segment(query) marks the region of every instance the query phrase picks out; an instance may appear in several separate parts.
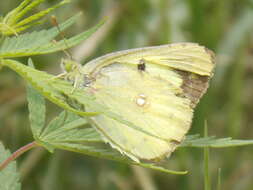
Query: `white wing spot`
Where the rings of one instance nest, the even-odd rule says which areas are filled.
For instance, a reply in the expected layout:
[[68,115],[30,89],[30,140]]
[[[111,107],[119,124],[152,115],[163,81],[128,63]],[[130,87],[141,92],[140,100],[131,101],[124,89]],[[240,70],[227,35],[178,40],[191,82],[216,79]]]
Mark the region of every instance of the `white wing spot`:
[[136,97],[136,101],[135,101],[137,105],[142,107],[147,104],[147,97],[143,94],[139,94],[137,98]]

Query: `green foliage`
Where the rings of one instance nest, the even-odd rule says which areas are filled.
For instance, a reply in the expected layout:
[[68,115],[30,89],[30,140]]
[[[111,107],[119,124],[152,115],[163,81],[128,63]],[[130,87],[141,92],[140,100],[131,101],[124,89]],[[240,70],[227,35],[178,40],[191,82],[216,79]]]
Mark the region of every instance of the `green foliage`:
[[[16,163],[15,161],[11,163],[2,171],[0,171],[0,189],[3,190],[21,190],[21,185],[19,181],[20,176],[19,175],[17,172]],[[6,150],[1,142],[0,143],[0,163],[1,163],[11,155],[9,150]]]
[[[57,42],[52,41],[60,32],[56,26],[52,28],[47,30],[35,31],[30,33],[26,33],[15,37],[8,37],[4,39],[0,45],[0,58],[10,58],[27,56],[51,53],[64,50],[64,49],[72,47],[76,45],[82,41],[86,39],[98,29],[104,22],[104,20],[94,27],[88,30],[70,38],[65,40],[61,40]],[[72,25],[81,14],[77,14],[60,25],[59,28],[63,30]],[[66,42],[69,45],[66,48]]]
[[52,7],[37,13],[21,20],[29,11],[33,10],[40,4],[46,0],[35,0],[31,2],[31,0],[24,0],[19,6],[11,11],[4,17],[0,19],[0,33],[5,36],[12,35],[16,35],[17,37],[19,33],[31,27],[32,26],[39,24],[43,21],[40,20],[46,15],[47,15],[55,9],[69,2],[69,0],[65,0],[60,2],[59,4],[52,6]]
[[215,148],[222,148],[240,146],[251,145],[253,144],[253,140],[240,140],[232,139],[231,137],[221,138],[217,138],[214,136],[203,137],[199,137],[199,135],[188,135],[186,139],[182,144],[181,147],[197,147],[202,148],[206,147]]
[[45,105],[45,101],[43,97],[34,90],[32,88],[29,84],[27,87],[27,96],[29,113],[30,119],[30,123],[33,134],[35,139],[37,140],[39,137],[45,124],[46,109]]

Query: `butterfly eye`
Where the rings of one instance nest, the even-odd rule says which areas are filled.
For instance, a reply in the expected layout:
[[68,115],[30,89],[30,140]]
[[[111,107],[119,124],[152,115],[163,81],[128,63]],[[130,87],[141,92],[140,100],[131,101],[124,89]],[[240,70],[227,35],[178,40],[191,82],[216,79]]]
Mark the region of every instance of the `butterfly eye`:
[[141,59],[137,66],[137,69],[140,71],[145,71],[146,67],[146,64],[144,59]]

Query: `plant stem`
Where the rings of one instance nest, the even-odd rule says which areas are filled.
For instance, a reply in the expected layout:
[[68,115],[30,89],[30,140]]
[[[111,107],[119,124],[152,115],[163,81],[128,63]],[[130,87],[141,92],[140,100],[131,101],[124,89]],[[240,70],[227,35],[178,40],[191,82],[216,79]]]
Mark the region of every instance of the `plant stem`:
[[[205,147],[204,150],[204,189],[207,190],[211,190],[211,183],[209,173],[209,147]],[[204,137],[208,137],[208,134],[207,123],[205,123],[204,133]]]
[[4,169],[7,165],[8,166],[9,163],[14,160],[25,152],[39,145],[34,141],[20,148],[16,151],[9,157],[3,162],[0,165],[0,171]]
[[221,168],[219,168],[218,171],[218,177],[217,190],[221,190]]

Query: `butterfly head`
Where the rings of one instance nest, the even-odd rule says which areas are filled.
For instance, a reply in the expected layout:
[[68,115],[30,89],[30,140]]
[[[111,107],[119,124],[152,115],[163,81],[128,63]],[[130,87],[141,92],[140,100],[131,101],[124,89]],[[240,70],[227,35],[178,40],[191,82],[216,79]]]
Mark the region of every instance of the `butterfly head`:
[[62,59],[61,66],[62,70],[67,73],[74,72],[78,70],[80,66],[81,65],[73,60],[69,59]]

